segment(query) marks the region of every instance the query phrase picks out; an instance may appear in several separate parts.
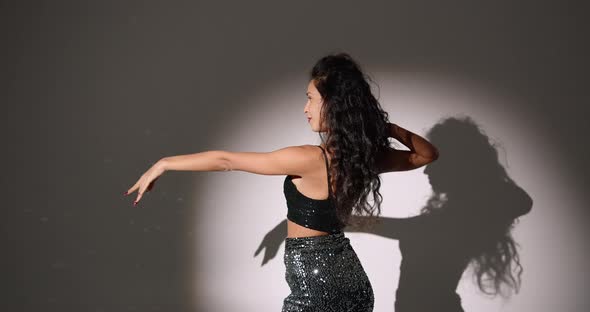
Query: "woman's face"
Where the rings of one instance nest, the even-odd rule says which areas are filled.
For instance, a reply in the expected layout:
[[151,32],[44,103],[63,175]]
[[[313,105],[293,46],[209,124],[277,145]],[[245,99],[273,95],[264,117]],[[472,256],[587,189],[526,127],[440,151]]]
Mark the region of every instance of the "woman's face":
[[323,104],[323,101],[320,94],[316,88],[312,80],[308,83],[306,95],[308,99],[304,108],[304,112],[306,116],[313,132],[320,132],[320,110]]

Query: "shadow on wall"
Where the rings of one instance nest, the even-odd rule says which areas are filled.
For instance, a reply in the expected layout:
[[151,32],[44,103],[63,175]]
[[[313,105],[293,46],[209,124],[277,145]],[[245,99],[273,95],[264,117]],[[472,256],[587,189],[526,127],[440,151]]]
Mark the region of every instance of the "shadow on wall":
[[[481,291],[487,294],[509,296],[512,291],[517,292],[520,286],[522,269],[516,244],[511,235],[511,231],[517,223],[517,218],[530,212],[533,202],[530,196],[509,177],[504,167],[499,163],[497,150],[484,133],[470,117],[444,119],[434,126],[426,136],[439,150],[440,158],[425,167],[433,193],[419,215],[407,218],[391,218],[381,217],[376,225],[368,229],[346,227],[343,231],[369,233],[398,240],[402,257],[398,287],[394,304],[396,312],[411,311],[463,311],[460,298],[456,291],[460,278],[470,264],[473,269],[474,277]],[[285,219],[265,235],[254,256],[264,250],[263,265],[275,257],[281,244],[287,236],[287,220]]]

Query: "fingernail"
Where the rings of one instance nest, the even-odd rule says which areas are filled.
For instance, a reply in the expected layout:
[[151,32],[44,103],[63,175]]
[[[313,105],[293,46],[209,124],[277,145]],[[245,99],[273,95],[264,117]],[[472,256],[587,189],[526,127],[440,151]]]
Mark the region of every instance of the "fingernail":
[[137,202],[138,201],[134,201],[133,206],[136,206]]
[[127,191],[122,195],[128,195],[128,191]]

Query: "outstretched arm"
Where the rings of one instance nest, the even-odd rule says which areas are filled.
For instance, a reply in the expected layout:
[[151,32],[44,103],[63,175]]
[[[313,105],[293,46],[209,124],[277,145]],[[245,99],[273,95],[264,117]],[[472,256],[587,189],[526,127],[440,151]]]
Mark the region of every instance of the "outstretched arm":
[[303,176],[314,170],[309,164],[313,160],[317,153],[310,153],[308,146],[291,146],[268,152],[235,152],[218,150],[208,151],[193,154],[165,157],[160,161],[164,170],[193,171],[242,171],[264,175],[296,175]]
[[206,151],[192,154],[164,157],[155,164],[145,173],[141,177],[125,194],[127,195],[137,190],[138,195],[134,205],[140,200],[144,192],[149,191],[152,187],[156,179],[166,171],[174,170],[179,171],[229,171],[236,170],[265,175],[292,175],[305,176],[317,169],[309,164],[321,163],[316,161],[319,156],[317,150],[308,145],[302,146],[292,146],[283,148],[270,152],[234,152],[218,150]]

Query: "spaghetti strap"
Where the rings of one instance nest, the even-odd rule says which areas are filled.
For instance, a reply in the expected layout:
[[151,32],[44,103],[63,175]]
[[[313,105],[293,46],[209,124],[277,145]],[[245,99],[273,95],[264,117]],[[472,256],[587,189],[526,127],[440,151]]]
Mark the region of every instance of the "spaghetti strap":
[[332,197],[331,192],[330,174],[329,170],[328,161],[325,150],[319,145],[317,145],[322,151],[325,161],[327,174],[329,198]]

